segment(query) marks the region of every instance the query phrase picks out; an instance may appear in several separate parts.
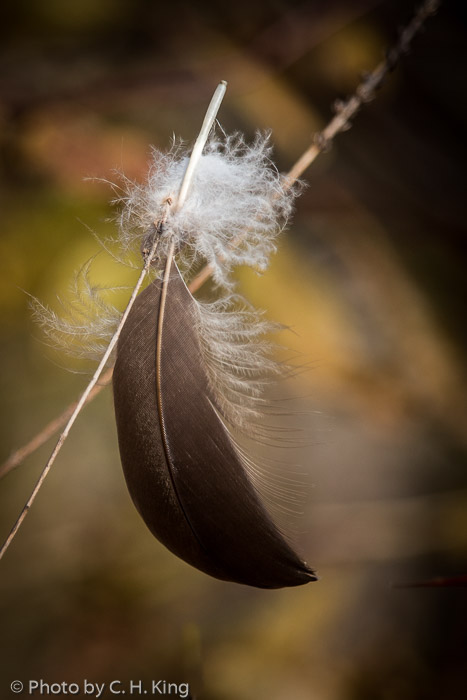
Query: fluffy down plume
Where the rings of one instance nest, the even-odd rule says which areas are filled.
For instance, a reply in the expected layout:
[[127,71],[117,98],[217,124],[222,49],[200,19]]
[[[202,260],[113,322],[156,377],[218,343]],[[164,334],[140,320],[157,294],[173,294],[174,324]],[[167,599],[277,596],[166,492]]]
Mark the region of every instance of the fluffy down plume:
[[[197,166],[187,198],[182,208],[170,215],[165,229],[166,235],[161,237],[158,254],[164,260],[172,239],[176,241],[179,266],[185,269],[203,259],[212,266],[214,280],[221,286],[232,287],[230,274],[234,265],[247,265],[263,271],[267,268],[270,255],[275,249],[274,240],[286,223],[291,211],[296,189],[286,189],[282,178],[270,159],[271,151],[268,135],[257,134],[253,144],[247,144],[239,133],[222,138],[211,137]],[[167,154],[154,149],[147,183],[142,186],[126,181],[126,195],[122,198],[124,205],[120,219],[120,240],[125,249],[131,248],[136,241],[144,244],[150,238],[154,223],[161,219],[168,199],[175,199],[188,161],[189,153],[179,144],[175,144]]]
[[107,300],[107,293],[120,289],[115,287],[106,289],[91,283],[90,276],[91,259],[76,273],[70,286],[68,298],[57,297],[61,307],[60,314],[44,304],[36,298],[32,297],[30,303],[33,315],[33,320],[43,328],[47,344],[55,348],[63,349],[68,355],[79,359],[98,360],[104,353],[113,335],[121,317],[121,312]]

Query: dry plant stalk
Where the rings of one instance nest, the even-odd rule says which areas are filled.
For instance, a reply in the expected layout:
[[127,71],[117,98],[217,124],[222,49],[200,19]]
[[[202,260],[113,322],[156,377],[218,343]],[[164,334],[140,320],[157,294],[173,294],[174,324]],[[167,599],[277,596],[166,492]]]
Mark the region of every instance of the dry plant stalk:
[[[312,143],[285,176],[285,189],[290,188],[313,162],[320,153],[328,149],[337,134],[350,128],[352,119],[363,105],[374,99],[376,91],[402,55],[408,51],[415,35],[419,32],[427,18],[436,12],[440,4],[440,0],[426,0],[415,13],[411,21],[400,33],[399,40],[387,53],[385,59],[363,78],[353,95],[345,101],[340,101],[334,105],[335,115],[325,128],[314,136]],[[150,251],[145,258],[145,263],[128,305],[117,329],[91,381],[78,401],[73,403],[59,416],[51,422],[28,443],[10,456],[0,468],[0,477],[4,476],[43,444],[64,425],[65,427],[32,493],[8,537],[0,551],[1,559],[19,529],[77,417],[85,404],[92,400],[112,379],[112,368],[102,373],[116,343],[124,323],[131,309],[156,253],[157,237]],[[214,97],[209,110],[197,143],[201,143],[201,133],[206,140],[210,127],[206,130],[207,121],[212,125],[225,89],[225,84]],[[189,285],[190,292],[195,292],[213,275],[215,268],[212,263],[207,263]],[[183,183],[179,193],[179,207],[182,202],[189,184]],[[241,242],[241,235],[230,244],[234,247]],[[199,156],[201,150],[196,145],[192,155]],[[213,106],[217,98],[217,108]]]
[[[18,531],[38,493],[71,429],[82,408],[88,400],[96,386],[111,354],[118,341],[118,339],[156,254],[159,241],[158,233],[162,230],[170,208],[173,204],[172,200],[167,200],[164,213],[160,220],[154,223],[156,230],[152,245],[145,259],[144,265],[126,308],[114,334],[91,380],[77,403],[68,420],[50,457],[41,473],[39,478],[28,500],[0,550],[0,559],[2,558]],[[203,146],[207,139],[226,90],[226,84],[223,80],[216,90],[209,106],[191,158],[180,186],[177,199],[174,206],[179,209],[183,205],[193,172],[193,167],[199,159]]]

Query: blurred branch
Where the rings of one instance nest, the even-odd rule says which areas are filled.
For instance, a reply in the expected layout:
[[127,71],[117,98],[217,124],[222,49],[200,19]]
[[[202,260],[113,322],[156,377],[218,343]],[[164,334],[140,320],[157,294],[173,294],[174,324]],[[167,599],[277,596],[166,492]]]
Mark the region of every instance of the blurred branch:
[[[334,103],[335,115],[323,130],[314,135],[311,145],[296,162],[285,176],[286,187],[290,187],[308,168],[320,153],[329,149],[336,135],[350,128],[351,121],[362,106],[375,98],[377,89],[382,85],[388,74],[392,71],[403,54],[407,53],[415,36],[422,28],[427,18],[436,12],[440,4],[440,0],[425,0],[416,12],[407,26],[403,28],[395,45],[387,51],[385,59],[375,67],[371,73],[365,75],[352,96],[346,100]],[[48,424],[28,443],[14,452],[0,467],[0,478],[22,463],[29,456],[64,426],[76,409],[78,402],[73,402],[63,413]],[[211,265],[205,265],[198,275],[190,282],[189,289],[193,294],[211,277],[213,271]],[[101,377],[101,383],[93,388],[86,397],[83,405],[91,402],[112,379],[112,368]]]

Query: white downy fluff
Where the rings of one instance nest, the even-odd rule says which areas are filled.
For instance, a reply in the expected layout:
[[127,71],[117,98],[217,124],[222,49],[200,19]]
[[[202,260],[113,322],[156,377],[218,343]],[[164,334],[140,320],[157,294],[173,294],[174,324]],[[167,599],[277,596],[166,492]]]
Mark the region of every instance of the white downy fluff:
[[64,350],[68,355],[81,359],[99,361],[106,349],[115,331],[121,317],[121,311],[107,301],[104,292],[115,291],[119,288],[105,289],[90,282],[90,275],[91,259],[76,272],[69,289],[69,296],[65,299],[57,297],[61,307],[60,312],[56,312],[36,298],[32,296],[30,303],[33,315],[33,320],[43,328],[45,336],[45,342],[52,347]]
[[[289,217],[296,190],[284,188],[284,181],[270,159],[269,136],[258,134],[252,144],[247,144],[240,133],[221,138],[211,137],[197,166],[189,192],[182,208],[170,215],[159,245],[158,254],[163,260],[173,239],[176,243],[176,251],[183,268],[203,259],[213,267],[213,279],[221,286],[230,287],[232,266],[245,264],[264,272],[275,248],[274,241]],[[120,239],[123,249],[131,248],[136,240],[143,241],[164,212],[167,200],[175,198],[187,165],[189,153],[179,144],[174,144],[168,154],[153,150],[153,159],[147,183],[141,186],[127,181],[127,193],[122,199],[124,205],[120,219]]]

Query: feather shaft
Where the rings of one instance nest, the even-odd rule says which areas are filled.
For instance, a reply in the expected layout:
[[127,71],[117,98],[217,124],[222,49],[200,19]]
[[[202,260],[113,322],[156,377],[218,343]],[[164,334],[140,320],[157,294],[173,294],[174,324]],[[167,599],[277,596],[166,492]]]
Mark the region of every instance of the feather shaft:
[[175,206],[175,212],[183,206],[192,180],[193,175],[200,159],[221,104],[226,91],[227,82],[223,80],[218,85],[209,105],[200,131],[193,148],[180,188]]

